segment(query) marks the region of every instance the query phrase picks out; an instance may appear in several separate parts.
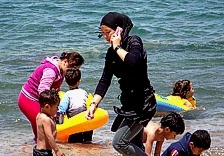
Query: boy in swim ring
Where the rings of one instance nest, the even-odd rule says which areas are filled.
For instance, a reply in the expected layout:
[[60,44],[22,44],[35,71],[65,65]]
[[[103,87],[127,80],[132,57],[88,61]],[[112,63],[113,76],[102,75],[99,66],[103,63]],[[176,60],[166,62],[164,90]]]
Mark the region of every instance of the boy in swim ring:
[[177,102],[177,100],[180,101],[191,110],[191,109],[195,109],[196,107],[196,100],[194,96],[193,97],[194,93],[193,83],[188,80],[180,80],[178,81],[174,84],[173,91],[170,96],[167,97],[170,98],[174,98]]
[[174,143],[171,144],[165,151],[162,155],[163,156],[199,156],[201,155],[203,151],[207,150],[210,148],[211,142],[210,134],[205,130],[197,130],[192,134],[188,132],[178,141]]
[[145,142],[145,153],[149,156],[153,155],[152,154],[152,151],[153,143],[156,142],[154,156],[160,156],[160,154],[164,140],[166,139],[167,140],[173,139],[177,136],[176,135],[182,134],[184,132],[185,128],[184,120],[182,118],[179,114],[175,112],[171,112],[162,118],[160,122],[162,124],[153,123],[151,120],[144,129],[143,142],[144,144]]
[[[65,80],[68,85],[70,90],[66,92],[63,96],[59,105],[59,109],[58,112],[62,114],[65,114],[65,112],[69,119],[70,118],[84,111],[86,111],[86,101],[88,97],[88,93],[84,90],[77,87],[80,85],[81,79],[81,72],[79,69],[73,68],[71,68],[67,70],[65,74]],[[70,143],[75,143],[77,142],[82,143],[92,141],[92,139],[93,131],[86,131],[88,132],[83,132],[70,135],[68,141]]]
[[33,156],[53,156],[52,152],[52,148],[53,149],[56,155],[59,156],[65,156],[65,155],[58,147],[55,141],[56,133],[56,128],[54,120],[53,121],[54,116],[58,109],[58,107],[60,100],[58,94],[58,92],[54,90],[45,90],[40,94],[39,98],[39,102],[41,107],[41,111],[38,114],[36,118],[37,132],[37,143],[35,147],[33,149]]

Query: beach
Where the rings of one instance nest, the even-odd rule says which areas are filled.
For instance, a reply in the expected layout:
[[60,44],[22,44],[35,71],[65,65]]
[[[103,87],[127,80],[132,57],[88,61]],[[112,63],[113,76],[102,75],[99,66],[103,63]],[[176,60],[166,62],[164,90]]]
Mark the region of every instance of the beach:
[[[92,142],[87,144],[75,143],[65,143],[57,140],[57,144],[62,151],[68,156],[109,156],[107,155],[116,156],[120,156],[120,154],[115,151],[112,146],[112,141],[114,133],[110,131],[111,122],[114,117],[113,115],[110,115],[110,119],[108,123],[104,126],[94,131],[93,140]],[[35,144],[32,139],[32,133],[27,133],[27,131],[23,131],[19,130],[21,131],[15,133],[16,138],[9,137],[13,135],[11,134],[7,137],[2,139],[1,148],[0,152],[4,155],[16,156],[17,155],[32,156],[32,150]],[[208,129],[212,137],[212,145],[210,149],[204,152],[203,152],[202,156],[220,156],[224,155],[224,149],[222,143],[224,137],[222,131],[217,130],[224,125],[218,126],[214,124],[212,130]],[[193,132],[197,129],[202,129],[206,126],[211,124],[205,122],[203,126],[193,127],[190,125],[196,125],[196,121],[188,120],[185,119],[186,131]],[[163,145],[163,151],[171,143],[178,140],[182,135],[178,135],[175,140],[166,140]],[[160,121],[161,117],[156,117],[151,120],[158,123]],[[13,150],[17,149],[16,152]],[[206,121],[209,122],[211,121]],[[219,122],[221,121],[216,121]]]
[[[182,0],[174,1],[169,0],[165,1],[160,0],[156,1],[107,1],[103,0],[95,1],[82,0],[72,1],[15,1],[9,0],[0,2],[0,104],[0,156],[21,156],[32,155],[32,149],[34,145],[32,131],[29,123],[18,107],[17,100],[21,88],[31,73],[40,63],[47,56],[59,55],[63,52],[70,52],[75,51],[80,53],[85,59],[85,64],[81,67],[82,77],[80,88],[85,89],[89,93],[94,93],[97,84],[102,74],[107,48],[110,46],[102,38],[98,39],[99,26],[101,18],[110,11],[117,11],[126,14],[132,19],[134,26],[129,35],[137,35],[141,37],[147,52],[148,76],[153,87],[156,93],[163,96],[167,96],[171,93],[174,82],[180,79],[189,79],[193,84],[197,101],[197,106],[206,108],[206,110],[198,112],[182,114],[186,124],[186,129],[184,133],[188,132],[193,132],[198,129],[203,129],[208,130],[211,135],[212,141],[211,148],[203,154],[211,156],[224,155],[224,137],[223,133],[224,125],[224,86],[223,82],[224,72],[224,9],[224,4],[223,0],[194,1],[186,1]],[[114,134],[110,130],[111,125],[116,115],[113,110],[113,106],[121,106],[118,97],[120,94],[118,78],[113,77],[111,86],[100,105],[100,107],[108,111],[110,118],[108,123],[102,127],[94,131],[93,144],[63,144],[58,142],[58,144],[67,155],[119,155],[113,148],[111,144]],[[163,151],[170,143],[179,139],[182,135],[173,140],[164,142]],[[65,82],[60,89],[66,91],[68,88]],[[152,120],[159,123],[161,117],[154,117]]]

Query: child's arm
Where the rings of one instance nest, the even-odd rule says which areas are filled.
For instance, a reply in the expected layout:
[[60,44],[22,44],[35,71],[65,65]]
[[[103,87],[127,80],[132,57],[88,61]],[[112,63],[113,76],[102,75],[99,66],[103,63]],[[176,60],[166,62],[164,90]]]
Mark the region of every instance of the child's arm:
[[65,154],[60,150],[56,144],[55,139],[52,133],[53,133],[54,130],[52,128],[52,122],[50,118],[43,120],[43,129],[47,140],[51,148],[53,149],[57,156],[64,156]]
[[148,134],[146,134],[147,138],[146,137],[146,142],[145,146],[146,144],[145,149],[145,153],[149,156],[151,156],[153,143],[154,139],[153,141],[154,137]]
[[58,112],[63,112],[64,114],[67,110],[69,105],[69,98],[68,94],[65,93],[62,98],[58,107]]
[[162,145],[164,141],[157,141],[156,144],[154,156],[160,156],[161,148],[162,150]]

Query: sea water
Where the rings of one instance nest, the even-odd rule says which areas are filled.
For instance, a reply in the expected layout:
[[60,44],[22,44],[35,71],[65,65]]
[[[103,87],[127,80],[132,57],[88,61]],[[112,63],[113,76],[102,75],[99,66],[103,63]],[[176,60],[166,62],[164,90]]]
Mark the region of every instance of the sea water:
[[[206,111],[195,113],[185,118],[186,127],[186,131],[193,132],[198,129],[205,129],[210,132],[212,139],[212,145],[205,155],[224,155],[224,137],[223,133],[224,127],[224,107],[223,103],[224,99],[224,85],[223,81],[224,75],[224,0],[194,0],[190,1],[182,0],[152,0],[148,1],[138,0],[119,1],[99,0],[92,1],[84,0],[52,1],[48,0],[42,1],[0,0],[0,94],[0,155],[26,155],[30,154],[23,147],[28,144],[32,146],[33,134],[29,123],[26,118],[20,111],[17,105],[17,101],[18,95],[22,86],[32,72],[44,57],[54,55],[59,55],[63,52],[78,51],[85,59],[85,63],[82,67],[82,81],[80,87],[91,93],[93,93],[102,72],[106,50],[110,46],[102,39],[98,39],[95,32],[99,31],[99,24],[102,17],[110,11],[115,11],[127,14],[132,20],[134,24],[131,34],[139,35],[142,39],[148,55],[148,75],[155,90],[158,94],[166,96],[172,91],[172,86],[174,82],[180,79],[188,79],[193,82],[198,106],[205,107]],[[111,142],[113,135],[110,131],[110,126],[115,115],[112,109],[113,105],[120,105],[119,101],[117,97],[120,93],[119,86],[117,82],[117,78],[114,77],[110,88],[100,106],[108,111],[110,115],[110,119],[108,124],[94,133],[94,139],[104,142]],[[167,141],[164,146],[163,150],[169,145],[172,141]],[[62,90],[67,90],[67,85],[63,83]],[[154,117],[155,122],[159,122],[161,117]],[[107,148],[112,148],[110,143]]]

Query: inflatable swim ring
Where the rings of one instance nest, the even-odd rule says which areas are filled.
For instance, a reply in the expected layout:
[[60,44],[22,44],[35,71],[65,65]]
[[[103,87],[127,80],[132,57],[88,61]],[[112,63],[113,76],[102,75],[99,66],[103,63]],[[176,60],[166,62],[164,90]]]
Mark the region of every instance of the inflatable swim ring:
[[190,110],[189,107],[185,106],[182,100],[178,100],[174,98],[171,97],[173,96],[167,96],[169,97],[162,96],[155,93],[155,95],[154,93],[157,103],[157,112],[162,112],[177,111],[186,111]]
[[[82,132],[93,130],[101,127],[107,123],[109,118],[108,112],[106,110],[99,108],[97,108],[97,109],[92,120],[88,120],[85,118],[86,112],[86,111],[80,113],[68,119],[66,115],[64,118],[64,123],[62,124],[58,124],[56,125],[57,133],[56,139],[59,140],[63,141],[67,141],[69,136],[69,135],[77,133]],[[90,105],[90,103],[93,97],[92,93],[88,95],[87,104],[87,109]],[[59,93],[59,97],[62,98],[64,94],[64,92],[60,91]]]

